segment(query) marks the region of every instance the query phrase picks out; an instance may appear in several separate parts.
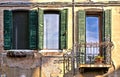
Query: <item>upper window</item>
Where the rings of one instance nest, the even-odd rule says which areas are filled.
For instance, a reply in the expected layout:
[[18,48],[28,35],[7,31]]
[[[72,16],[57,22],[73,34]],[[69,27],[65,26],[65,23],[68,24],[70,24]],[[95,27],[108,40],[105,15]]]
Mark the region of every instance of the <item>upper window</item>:
[[29,28],[28,24],[29,26],[28,21],[28,11],[13,11],[13,25],[12,29],[13,27],[12,32],[12,36],[13,34],[12,39],[13,37],[12,42],[12,49],[28,49],[29,47]]
[[53,10],[53,11],[46,10],[44,11],[40,9],[38,11],[36,10],[31,10],[27,11],[19,10],[14,11],[8,10],[4,10],[4,49],[66,49],[67,41],[67,9],[65,9],[58,11]]
[[44,11],[39,9],[39,17],[38,19],[39,23],[38,27],[39,25],[39,35],[38,33],[39,37],[38,39],[39,41],[38,45],[39,49],[57,50],[56,49],[58,50],[59,49],[66,49],[67,41],[66,42],[67,38],[67,10],[65,9],[59,11],[53,10],[46,10]]
[[99,21],[100,22],[99,16],[90,15],[86,16],[86,63],[90,63],[94,62],[90,60],[93,60],[94,57],[100,53],[100,49],[98,45],[99,45],[100,39],[101,38],[100,35],[102,31],[101,30],[100,26],[101,26],[103,25],[99,25]]
[[59,13],[51,12],[53,13],[46,12],[48,13],[44,13],[44,49],[59,49]]
[[78,36],[79,40],[78,41],[81,47],[80,48],[81,63],[92,62],[94,62],[90,60],[95,60],[91,58],[93,58],[97,55],[105,56],[105,54],[106,52],[102,50],[105,50],[101,48],[104,48],[98,45],[101,45],[102,42],[106,42],[108,39],[111,40],[111,12],[110,10],[102,11],[89,11],[79,10],[78,13],[78,24],[79,36],[78,34],[79,38]]
[[37,34],[36,36],[37,32],[37,13],[36,11],[32,11],[18,10],[10,11],[12,10],[4,10],[4,49],[36,49],[37,45]]
[[97,11],[99,12],[92,11],[94,12],[89,11],[91,12],[86,12],[86,41],[87,43],[91,42],[96,43],[94,42],[99,43],[100,43],[104,40],[101,39],[105,36],[101,35],[103,34],[102,28],[104,27],[103,20],[104,22],[103,15],[104,15],[103,12],[99,11],[101,12]]

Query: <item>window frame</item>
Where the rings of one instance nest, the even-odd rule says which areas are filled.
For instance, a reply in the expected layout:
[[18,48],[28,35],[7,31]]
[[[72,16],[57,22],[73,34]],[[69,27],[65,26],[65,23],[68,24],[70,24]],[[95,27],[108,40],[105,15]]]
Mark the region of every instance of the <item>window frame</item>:
[[[79,10],[78,11],[77,15],[78,13],[78,23],[77,21],[78,25],[78,33],[79,31],[78,38],[78,42],[80,45],[79,51],[80,53],[80,59],[81,59],[80,63],[85,64],[86,62],[85,63],[86,57],[85,58],[86,54],[86,44],[85,46],[86,42],[86,36],[85,38],[86,34],[85,36],[86,32],[85,34],[86,30],[85,32],[86,27],[85,29],[86,25],[86,20],[85,22],[87,13],[89,16],[89,14],[94,15],[95,13],[95,15],[100,13],[101,19],[100,18],[101,22],[101,23],[99,24],[103,26],[100,26],[102,30],[101,29],[102,32],[101,33],[102,45],[100,42],[99,44],[103,46],[101,46],[100,47],[99,52],[101,56],[104,56],[106,58],[105,56],[110,56],[108,55],[110,53],[107,52],[105,51],[108,51],[103,47],[104,42],[108,41],[111,42],[111,20],[112,16],[111,18],[112,13],[111,15],[112,11],[111,13],[112,10],[111,9],[107,9],[105,10],[101,9],[89,8],[91,9]],[[108,50],[109,52],[111,51],[109,50]],[[108,62],[107,59],[106,61]],[[105,54],[107,53],[108,53],[108,54]]]
[[[59,36],[60,34],[59,40],[60,44],[59,42],[59,48],[57,50],[61,51],[62,50],[67,49],[67,45],[68,39],[67,41],[68,37],[68,28],[67,30],[68,26],[68,20],[67,22],[68,18],[68,9],[47,9],[41,10],[43,9],[38,8],[38,10],[34,9],[34,10],[27,10],[28,11],[29,11],[29,15],[33,15],[29,17],[33,17],[32,20],[31,22],[30,20],[29,25],[30,25],[31,23],[32,29],[34,25],[35,25],[37,24],[34,24],[33,20],[35,20],[36,18],[33,16],[37,15],[37,20],[38,20],[37,23],[38,27],[37,25],[37,30],[38,31],[36,35],[35,35],[31,34],[34,33],[34,29],[33,28],[31,33],[30,31],[30,36],[32,36],[32,38],[30,38],[29,42],[30,44],[29,49],[25,49],[26,50],[43,50],[43,25],[44,27],[43,20],[43,12],[47,10],[48,12],[48,10],[53,11],[59,11],[60,15],[60,21],[59,25],[60,23],[59,29],[60,27],[60,31],[59,34],[60,32]],[[7,50],[15,50],[13,49],[12,48],[12,44],[11,46],[12,42],[11,44],[12,40],[11,42],[12,38],[10,36],[12,32],[11,30],[12,26],[11,28],[12,22],[11,24],[12,18],[12,11],[17,11],[15,10],[22,11],[20,10],[24,11],[23,10],[27,11],[25,10],[27,9],[16,9],[14,10],[4,10],[4,24],[6,29],[4,31],[5,40],[4,41],[4,49]],[[34,42],[30,41],[34,39],[33,38],[36,36],[37,36],[37,39],[36,40],[38,41],[36,47],[35,49],[35,40]],[[8,38],[5,34],[7,33],[9,32],[8,36],[9,34]],[[7,28],[6,25],[11,25],[9,26],[11,27],[7,26]],[[23,49],[19,49],[19,50],[23,50]],[[8,22],[9,20],[9,24]],[[11,17],[8,17],[9,16]]]
[[[58,14],[59,16],[59,21],[58,25],[59,23],[58,28],[58,48],[56,49],[54,49],[44,48],[44,39],[43,42],[43,50],[59,50],[59,44],[60,46],[59,42],[60,43],[59,41],[60,33],[59,34],[60,30],[60,21],[61,23],[60,18],[60,11],[58,10],[44,10],[43,12],[43,16],[46,14]],[[45,25],[44,24],[44,26],[45,26]],[[43,33],[44,35],[44,32]],[[44,37],[44,36],[43,35],[43,37]]]
[[[15,13],[20,13],[23,12],[23,13],[27,13],[27,20],[28,22],[27,22],[27,28],[28,28],[28,30],[27,30],[27,36],[28,36],[28,38],[27,39],[29,39],[29,10],[12,10],[12,14],[13,14],[12,18],[14,18],[14,15]],[[16,39],[17,41],[19,41],[18,39],[15,38],[16,36],[14,37],[13,34],[15,29],[13,27],[15,27],[15,25],[14,25],[14,21],[12,22],[13,23],[13,25],[12,25],[12,48],[14,50],[15,49],[15,50],[26,50],[26,49],[31,49],[29,48],[29,41],[28,40],[27,47],[24,49],[23,48],[18,48],[16,49],[16,45],[15,46],[13,46],[14,43],[13,43],[14,39]],[[14,49],[13,47],[15,47]],[[14,20],[14,19],[13,19]]]
[[[37,21],[32,21],[34,20],[38,18],[38,14],[37,10],[33,10],[23,9],[15,9],[13,10],[4,10],[3,13],[4,22],[3,20],[4,24],[3,22],[4,26],[4,40],[5,38],[4,43],[4,50],[13,51],[19,51],[17,50],[22,51],[28,51],[26,52],[31,51],[32,51],[36,49],[37,50],[38,46],[37,48],[36,42],[37,44],[37,38],[35,41],[34,36],[37,36],[37,33],[36,35],[32,35],[35,34],[35,29],[32,27],[35,27],[37,31],[37,25],[38,27],[37,23],[38,25]],[[12,31],[13,27],[13,12],[17,12],[15,11],[23,11],[21,12],[27,11],[28,13],[28,34],[29,38],[28,36],[29,40],[28,42],[29,44],[28,43],[29,47],[27,48],[14,49],[12,46],[14,44],[12,42],[13,38],[12,40],[13,34],[12,35],[13,29]],[[35,17],[36,15],[36,18]]]
[[43,34],[44,27],[43,29],[44,25],[44,22],[43,24],[44,20],[43,17],[44,11],[59,11],[60,15],[60,23],[59,30],[60,28],[59,32],[60,30],[59,34],[60,33],[59,37],[60,35],[59,40],[59,49],[58,47],[57,51],[61,50],[59,51],[66,49],[67,49],[67,39],[68,33],[67,32],[68,24],[68,20],[67,22],[68,18],[68,9],[60,9],[62,10],[58,9],[47,9],[41,10],[43,9],[38,9],[38,49],[41,50],[39,51],[44,50],[43,47],[43,43],[44,37],[43,39],[44,32]]
[[99,43],[103,42],[102,41],[102,32],[103,20],[102,21],[103,17],[103,12],[99,11],[101,12],[97,11],[99,12],[95,11],[87,11],[86,13],[86,17],[89,16],[98,17],[98,19],[99,25],[98,23],[99,29]]
[[[102,37],[103,39],[102,33],[103,35],[102,27],[104,26],[103,23],[104,23],[103,20],[104,22],[103,15],[103,11],[86,11],[86,17],[89,16],[98,17],[98,21],[99,25],[98,23],[99,29],[99,44],[100,44],[103,42]],[[101,56],[103,52],[102,53],[102,48],[100,46],[99,49],[100,47],[99,52]]]

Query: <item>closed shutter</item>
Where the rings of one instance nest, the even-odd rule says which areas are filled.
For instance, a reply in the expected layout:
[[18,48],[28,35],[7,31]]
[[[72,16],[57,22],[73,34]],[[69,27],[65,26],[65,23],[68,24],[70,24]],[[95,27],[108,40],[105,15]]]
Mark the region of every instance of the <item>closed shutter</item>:
[[11,49],[12,45],[12,11],[8,10],[4,10],[4,49],[7,50]]
[[85,39],[86,33],[86,26],[85,28],[86,24],[86,15],[84,10],[79,10],[78,13],[78,25],[79,37],[78,36],[79,40],[79,44],[81,44],[80,49],[80,63],[84,64],[86,59],[85,58],[86,50],[85,52],[86,48],[85,45],[86,41],[86,37]]
[[44,36],[44,22],[43,13],[44,15],[43,10],[39,9],[38,10],[38,47],[39,49],[43,49],[43,42],[44,38],[43,40]]
[[35,10],[30,10],[29,13],[29,48],[32,49],[36,49],[37,47],[37,30],[38,20],[37,16],[38,17],[37,11]]
[[67,47],[67,23],[68,13],[67,15],[68,11],[67,9],[64,9],[60,11],[60,22],[59,35],[59,49],[66,49]]

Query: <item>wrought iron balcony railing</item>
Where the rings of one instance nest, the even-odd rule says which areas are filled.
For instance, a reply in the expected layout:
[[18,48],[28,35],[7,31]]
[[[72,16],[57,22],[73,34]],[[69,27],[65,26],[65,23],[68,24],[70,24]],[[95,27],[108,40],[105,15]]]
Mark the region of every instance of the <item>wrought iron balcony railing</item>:
[[113,45],[113,43],[111,42],[100,42],[102,43],[95,42],[92,42],[88,43],[80,43],[78,46],[79,51],[78,49],[79,57],[79,63],[82,64],[90,64],[101,63],[110,64],[111,62],[111,49]]

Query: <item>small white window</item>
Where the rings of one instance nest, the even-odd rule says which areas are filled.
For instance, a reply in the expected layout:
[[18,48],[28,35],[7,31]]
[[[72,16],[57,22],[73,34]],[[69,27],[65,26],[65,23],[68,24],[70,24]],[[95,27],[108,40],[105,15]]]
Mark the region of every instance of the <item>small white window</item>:
[[44,49],[59,49],[59,14],[49,13],[51,14],[47,13],[45,14],[44,15]]

